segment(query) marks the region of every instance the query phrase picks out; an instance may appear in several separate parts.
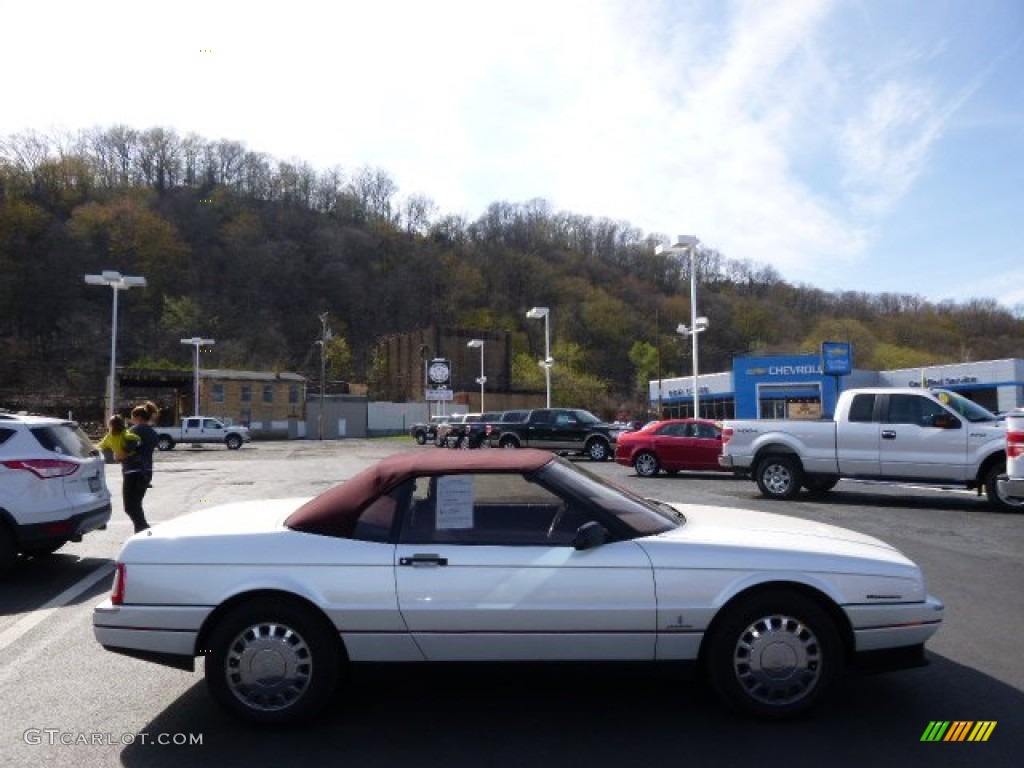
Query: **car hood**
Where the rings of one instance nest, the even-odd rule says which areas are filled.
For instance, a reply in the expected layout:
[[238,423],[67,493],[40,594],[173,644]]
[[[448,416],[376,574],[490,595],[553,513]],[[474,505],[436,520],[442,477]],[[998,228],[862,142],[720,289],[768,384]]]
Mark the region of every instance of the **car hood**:
[[[686,523],[671,531],[641,541],[657,567],[671,567],[675,564],[690,567],[801,570],[888,575],[915,578],[921,573],[916,565],[894,547],[874,537],[836,526],[788,516],[750,510],[701,505],[672,504],[686,517]],[[681,542],[687,545],[685,563],[679,563],[678,546]]]

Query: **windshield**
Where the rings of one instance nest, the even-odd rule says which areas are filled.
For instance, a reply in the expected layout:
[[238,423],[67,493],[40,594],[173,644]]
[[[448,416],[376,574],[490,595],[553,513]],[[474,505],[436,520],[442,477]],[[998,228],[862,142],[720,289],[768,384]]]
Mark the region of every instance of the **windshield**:
[[601,420],[597,417],[589,412],[584,410],[578,410],[574,412],[578,421],[583,424],[592,424],[601,423]]
[[1001,420],[999,418],[983,407],[972,401],[956,393],[945,390],[934,390],[933,393],[940,402],[972,423]]
[[559,487],[570,489],[572,493],[583,496],[587,501],[611,514],[639,535],[652,535],[677,528],[684,520],[681,515],[669,506],[643,498],[626,489],[616,485],[562,458],[557,458],[537,473],[542,482],[551,482]]

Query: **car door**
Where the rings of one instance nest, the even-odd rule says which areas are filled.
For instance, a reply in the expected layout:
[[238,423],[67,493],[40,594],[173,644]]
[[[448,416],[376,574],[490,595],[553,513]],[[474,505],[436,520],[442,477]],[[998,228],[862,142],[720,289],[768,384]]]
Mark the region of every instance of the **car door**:
[[647,555],[632,541],[613,542],[581,552],[570,544],[577,528],[592,517],[574,501],[566,500],[518,474],[479,474],[419,478],[411,510],[402,524],[396,554],[396,582],[400,611],[417,645],[428,660],[584,660],[617,659],[643,660],[654,659],[656,608],[653,575]]
[[651,446],[662,467],[667,470],[690,469],[690,444],[693,440],[688,436],[688,424],[681,422],[666,424],[658,428],[651,438]]
[[719,469],[718,457],[721,453],[722,446],[720,429],[711,424],[696,422],[691,424],[693,432],[691,454],[695,469]]
[[[962,481],[966,479],[966,431],[960,418],[927,397],[915,394],[891,394],[881,427],[880,462],[883,477],[944,481]],[[940,416],[947,426],[934,426],[935,416]]]

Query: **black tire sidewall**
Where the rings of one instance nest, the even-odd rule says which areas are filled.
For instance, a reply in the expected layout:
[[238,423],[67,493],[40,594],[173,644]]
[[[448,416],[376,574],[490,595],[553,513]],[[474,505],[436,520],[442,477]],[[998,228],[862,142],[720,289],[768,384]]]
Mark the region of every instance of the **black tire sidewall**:
[[[329,629],[327,620],[316,615],[312,609],[287,600],[276,601],[271,598],[241,604],[233,608],[221,618],[211,632],[207,644],[209,650],[205,662],[205,678],[210,693],[219,704],[232,714],[251,723],[264,724],[290,724],[309,718],[322,709],[330,699],[336,687],[340,669],[341,653],[338,642]],[[313,670],[309,685],[303,694],[285,710],[268,711],[251,709],[236,697],[227,683],[226,661],[230,644],[246,627],[265,622],[275,622],[289,627],[299,634],[311,651]]]

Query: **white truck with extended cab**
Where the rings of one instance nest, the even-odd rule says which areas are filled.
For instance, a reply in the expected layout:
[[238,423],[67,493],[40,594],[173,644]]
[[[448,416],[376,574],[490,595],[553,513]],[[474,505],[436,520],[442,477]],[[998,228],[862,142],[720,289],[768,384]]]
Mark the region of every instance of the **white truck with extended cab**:
[[756,481],[763,496],[774,499],[792,499],[803,488],[818,494],[831,490],[841,479],[906,482],[944,487],[964,487],[985,492],[992,506],[1002,511],[1024,511],[1024,499],[1008,495],[998,481],[1006,471],[1006,422],[974,402],[951,391],[914,388],[867,388],[847,390],[839,395],[833,420],[726,420],[723,426],[723,448],[720,465]]
[[185,417],[180,427],[155,427],[158,437],[158,449],[162,451],[172,450],[177,443],[199,444],[204,443],[224,443],[228,449],[237,450],[246,442],[252,440],[249,430],[246,426],[227,425],[218,419],[204,416]]

